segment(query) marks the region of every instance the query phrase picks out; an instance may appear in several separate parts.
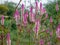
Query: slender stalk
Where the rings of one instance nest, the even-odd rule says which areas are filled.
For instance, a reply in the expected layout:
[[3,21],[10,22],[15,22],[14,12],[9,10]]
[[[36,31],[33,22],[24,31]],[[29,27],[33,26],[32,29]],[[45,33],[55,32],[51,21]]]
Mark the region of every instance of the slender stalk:
[[2,40],[1,45],[4,45],[4,32],[3,34],[4,29],[4,25],[2,25],[2,31],[1,38]]

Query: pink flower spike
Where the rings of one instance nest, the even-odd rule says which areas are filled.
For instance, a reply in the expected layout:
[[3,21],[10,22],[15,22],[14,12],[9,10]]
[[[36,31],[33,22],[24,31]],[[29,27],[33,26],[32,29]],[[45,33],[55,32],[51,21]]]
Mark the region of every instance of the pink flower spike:
[[42,9],[42,2],[40,2],[40,12]]
[[14,15],[14,19],[15,17],[16,24],[18,24],[20,19],[19,11],[17,9]]
[[4,25],[4,15],[2,15],[1,22],[2,25]]
[[46,13],[46,9],[44,7],[43,9],[43,13]]
[[49,30],[46,30],[46,33],[49,33]]
[[10,34],[9,32],[7,35],[7,45],[11,45]]
[[38,35],[38,32],[40,28],[40,23],[38,18],[35,22],[34,32]]
[[46,13],[45,17],[48,18],[48,14]]
[[50,32],[50,36],[54,35],[53,34],[53,32]]
[[58,3],[56,3],[56,11],[60,10],[59,9]]
[[18,12],[17,8],[15,14],[18,15],[19,15],[19,10]]
[[38,1],[36,1],[36,11],[38,11]]
[[30,13],[34,12],[33,11],[33,7],[30,7]]
[[24,26],[26,26],[28,22],[27,23],[28,13],[27,11],[23,16],[23,20]]
[[28,11],[26,11],[26,15],[28,18]]
[[53,22],[52,15],[50,18],[50,23],[52,23]]
[[23,11],[24,9],[24,5],[23,3],[21,8],[22,8]]
[[10,40],[10,33],[8,33],[7,36],[7,40]]
[[34,13],[30,13],[29,18],[30,16],[30,21],[33,22],[35,22],[35,14]]
[[57,27],[56,34],[58,39],[59,38],[60,40],[60,23]]
[[44,45],[44,40],[42,39],[40,39],[40,45]]

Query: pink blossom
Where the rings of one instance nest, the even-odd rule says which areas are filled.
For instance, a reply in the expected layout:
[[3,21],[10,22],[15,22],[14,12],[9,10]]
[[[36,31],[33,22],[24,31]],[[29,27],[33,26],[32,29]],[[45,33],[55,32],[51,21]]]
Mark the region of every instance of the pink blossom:
[[46,30],[46,33],[49,33],[49,30]]
[[9,32],[7,35],[7,45],[11,45],[10,34]]
[[50,32],[50,36],[54,35],[53,34],[53,32]]
[[38,11],[38,1],[36,1],[36,11]]
[[42,9],[42,2],[40,2],[40,12]]
[[59,9],[58,3],[56,3],[56,11],[60,10]]
[[42,39],[40,39],[40,45],[44,45],[44,40]]
[[19,11],[17,9],[14,15],[14,19],[15,17],[16,24],[18,24],[20,19]]
[[21,9],[24,10],[24,5],[23,3]]
[[40,28],[40,23],[38,18],[35,22],[34,32],[38,35],[38,32]]
[[46,9],[44,8],[42,10],[44,15],[45,12],[46,14]]
[[53,22],[52,15],[50,18],[50,23],[52,23]]
[[31,6],[30,11],[30,16],[29,14],[30,20],[31,22],[35,22],[35,14],[33,12],[33,8]]
[[33,11],[33,7],[30,7],[30,13],[34,12]]
[[27,24],[28,12],[26,12],[23,16],[23,21],[25,27]]
[[42,8],[41,10],[41,14],[42,16],[45,12],[46,14],[46,9],[44,8]]
[[22,15],[20,16],[24,15],[24,4],[22,4],[21,11],[22,11]]
[[33,22],[35,22],[35,14],[34,13],[30,13],[29,18],[30,16],[30,21]]
[[57,27],[56,34],[59,39],[60,37],[60,23]]
[[10,33],[8,33],[7,36],[7,40],[10,40]]
[[45,17],[48,18],[48,14],[46,13]]
[[4,15],[2,15],[1,22],[2,25],[4,25]]

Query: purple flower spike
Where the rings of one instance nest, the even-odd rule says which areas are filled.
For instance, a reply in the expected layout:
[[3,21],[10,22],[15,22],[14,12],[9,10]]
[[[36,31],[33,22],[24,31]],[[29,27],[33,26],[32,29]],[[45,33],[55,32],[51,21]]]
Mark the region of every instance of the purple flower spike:
[[26,26],[28,22],[27,23],[28,13],[27,11],[23,16],[23,20],[24,26]]
[[35,22],[35,14],[34,13],[30,13],[29,18],[30,16],[30,21],[33,22]]
[[56,34],[58,39],[59,38],[60,40],[60,23],[57,27]]
[[44,7],[43,9],[43,13],[46,13],[46,9]]
[[7,35],[7,45],[11,45],[10,34],[9,32]]
[[40,2],[40,10],[42,10],[42,2]]
[[50,32],[50,36],[52,37],[53,33],[54,32]]
[[48,14],[46,13],[45,17],[48,18]]
[[38,35],[39,27],[40,29],[40,23],[38,18],[35,22],[34,32]]
[[22,10],[24,10],[24,4],[22,4]]
[[4,15],[2,15],[1,22],[2,25],[4,25]]
[[33,7],[30,7],[30,13],[34,12],[33,11]]
[[44,40],[42,39],[40,39],[40,45],[44,45]]
[[50,18],[50,23],[52,23],[53,22],[52,15]]
[[15,13],[17,15],[19,15],[19,11],[17,9]]
[[26,11],[26,15],[28,18],[28,11]]
[[38,1],[36,1],[36,11],[38,11]]
[[15,17],[16,24],[18,24],[20,19],[19,11],[17,9],[14,15],[14,19]]
[[46,33],[49,33],[49,30],[47,28]]
[[56,11],[60,10],[59,9],[58,3],[56,3]]
[[7,39],[9,42],[10,38],[10,33],[8,33],[7,35]]

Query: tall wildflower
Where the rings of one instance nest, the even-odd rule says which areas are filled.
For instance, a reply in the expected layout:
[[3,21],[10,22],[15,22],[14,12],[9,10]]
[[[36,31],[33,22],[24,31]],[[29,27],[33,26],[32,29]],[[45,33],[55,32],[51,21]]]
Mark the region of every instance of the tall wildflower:
[[36,0],[35,5],[36,3],[36,9],[35,9],[37,13],[38,9],[38,1]]
[[26,26],[28,22],[27,23],[28,13],[27,11],[23,16],[23,20],[24,26]]
[[50,23],[52,23],[53,22],[52,15],[50,18]]
[[35,14],[33,13],[31,14],[30,12],[30,20],[31,22],[35,22]]
[[33,13],[33,7],[30,7],[30,13]]
[[45,18],[48,18],[48,14],[46,12]]
[[46,13],[46,10],[43,6],[42,10],[42,14]]
[[35,22],[35,14],[33,13],[33,9],[34,8],[30,7],[30,12],[29,17],[31,22]]
[[4,15],[2,15],[1,21],[1,25],[4,25]]
[[57,38],[59,38],[60,40],[60,23],[57,27],[56,34]]
[[34,31],[37,36],[38,36],[38,32],[40,27],[40,23],[38,18],[35,22],[35,24]]
[[16,24],[19,24],[20,17],[19,12],[17,9],[14,15],[14,19],[15,17]]
[[21,6],[22,11],[24,11],[24,4],[22,4],[22,8]]
[[44,40],[42,39],[40,39],[40,45],[44,45]]
[[56,4],[56,11],[60,10],[59,9],[59,6],[57,2]]
[[24,4],[22,4],[21,9],[21,22],[23,20],[24,10]]
[[7,45],[11,45],[10,33],[7,33]]
[[40,0],[40,11],[42,11],[42,2]]

